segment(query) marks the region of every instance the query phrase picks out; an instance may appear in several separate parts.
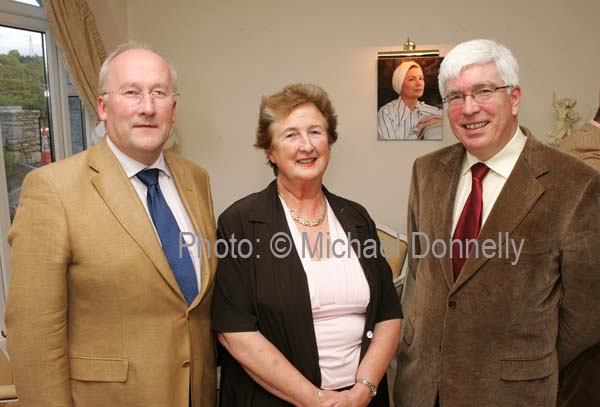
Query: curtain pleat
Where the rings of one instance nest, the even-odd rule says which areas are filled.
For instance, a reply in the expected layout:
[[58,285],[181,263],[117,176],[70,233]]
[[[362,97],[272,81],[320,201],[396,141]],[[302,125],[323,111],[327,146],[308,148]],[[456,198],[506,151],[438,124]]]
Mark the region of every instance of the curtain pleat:
[[48,18],[55,40],[70,73],[72,81],[81,99],[89,111],[94,113],[97,121],[96,98],[98,94],[97,84],[98,76],[102,63],[106,56],[106,52],[93,15],[86,0],[42,0],[43,5],[46,10]]

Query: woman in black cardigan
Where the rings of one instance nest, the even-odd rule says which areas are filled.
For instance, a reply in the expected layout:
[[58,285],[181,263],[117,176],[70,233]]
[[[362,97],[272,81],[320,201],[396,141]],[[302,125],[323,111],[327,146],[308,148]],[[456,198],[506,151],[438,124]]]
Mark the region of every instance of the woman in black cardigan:
[[332,194],[323,187],[322,178],[328,164],[331,146],[337,139],[335,114],[325,90],[315,85],[291,85],[274,95],[262,99],[256,145],[264,150],[277,178],[265,190],[249,195],[234,204],[219,217],[219,238],[229,242],[227,253],[222,250],[218,266],[213,304],[213,326],[223,347],[220,396],[221,406],[389,406],[385,373],[399,341],[401,310],[392,282],[391,272],[380,250],[374,223],[364,208],[358,204]]

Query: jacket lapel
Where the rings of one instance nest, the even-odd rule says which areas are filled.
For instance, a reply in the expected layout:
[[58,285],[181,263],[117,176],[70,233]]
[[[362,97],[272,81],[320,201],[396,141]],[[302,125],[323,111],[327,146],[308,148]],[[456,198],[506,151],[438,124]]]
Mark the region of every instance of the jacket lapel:
[[105,139],[90,150],[89,167],[97,173],[92,178],[92,182],[106,204],[122,226],[145,253],[171,288],[183,298],[181,292],[164,254],[151,222],[137,194],[118,161],[108,146]]
[[190,304],[190,308],[195,308],[205,297],[208,289],[211,285],[215,275],[213,271],[216,265],[216,256],[209,251],[212,247],[212,242],[210,246],[202,242],[210,238],[208,226],[213,224],[212,215],[207,202],[202,202],[199,200],[203,197],[209,196],[208,191],[199,191],[197,184],[193,182],[193,177],[180,162],[177,156],[165,150],[165,160],[170,170],[175,182],[178,192],[193,226],[196,239],[200,239],[200,249],[202,250],[201,273],[201,286],[198,295],[194,301]]
[[[522,128],[523,133],[528,137],[522,153],[515,165],[477,239],[479,246],[487,239],[498,240],[498,233],[506,233],[511,234],[524,218],[544,192],[544,188],[536,178],[547,172],[547,168],[545,164],[543,147],[540,142],[535,139],[527,129]],[[465,263],[452,290],[454,292],[476,273],[489,260],[484,256],[470,257]]]
[[332,209],[337,219],[347,235],[349,234],[351,239],[358,239],[360,246],[356,246],[356,240],[353,247],[368,281],[370,285],[373,284],[374,279],[372,275],[374,271],[369,268],[369,263],[362,254],[361,250],[365,250],[365,242],[371,237],[367,229],[368,225],[367,220],[358,214],[354,208],[347,206],[346,202],[335,195],[330,193],[324,186],[323,190]]
[[[453,148],[448,150],[447,154],[440,158],[441,166],[433,178],[434,179],[432,187],[436,206],[439,208],[439,222],[437,222],[434,231],[434,235],[431,240],[439,238],[448,243],[452,237],[452,230],[453,210],[457,187],[460,176],[460,171],[465,150],[459,143]],[[453,268],[452,260],[450,256],[441,256],[439,260],[443,276],[449,289],[454,285]]]

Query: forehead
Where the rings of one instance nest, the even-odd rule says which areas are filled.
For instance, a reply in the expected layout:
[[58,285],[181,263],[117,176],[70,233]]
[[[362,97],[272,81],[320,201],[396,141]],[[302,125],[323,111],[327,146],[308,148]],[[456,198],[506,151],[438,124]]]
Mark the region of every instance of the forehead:
[[489,63],[485,64],[481,64],[469,65],[462,70],[458,77],[449,79],[446,87],[448,91],[468,89],[478,85],[489,84],[502,85],[503,83],[494,63]]
[[130,84],[171,85],[172,82],[169,67],[161,56],[149,50],[141,49],[134,49],[123,52],[116,57],[111,63],[108,70],[106,80],[109,83],[119,85]]
[[286,129],[317,125],[326,126],[326,119],[317,107],[313,103],[307,102],[294,107],[288,115],[273,122],[270,127],[275,131],[285,131]]
[[325,118],[321,112],[313,103],[308,102],[299,105],[295,107],[283,121],[284,122],[301,122],[305,121],[310,122],[325,122]]

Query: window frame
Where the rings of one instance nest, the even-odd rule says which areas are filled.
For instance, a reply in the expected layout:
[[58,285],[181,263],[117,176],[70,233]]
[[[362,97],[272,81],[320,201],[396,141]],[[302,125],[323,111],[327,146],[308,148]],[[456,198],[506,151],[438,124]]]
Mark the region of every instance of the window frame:
[[[71,135],[67,86],[66,82],[67,70],[61,60],[44,8],[8,0],[0,0],[0,25],[26,30],[41,32],[45,34],[44,46],[47,59],[47,69],[50,113],[54,147],[54,161],[58,161],[72,154]],[[6,240],[10,225],[10,219],[8,205],[8,194],[3,155],[0,155],[0,214],[7,214],[0,216],[0,234],[2,242],[0,244],[0,327],[4,330],[4,320],[6,296],[10,277],[10,248]],[[86,131],[91,127],[90,115],[84,105],[83,108]],[[91,146],[90,131],[86,132],[87,146]],[[0,133],[0,142],[3,137]]]

